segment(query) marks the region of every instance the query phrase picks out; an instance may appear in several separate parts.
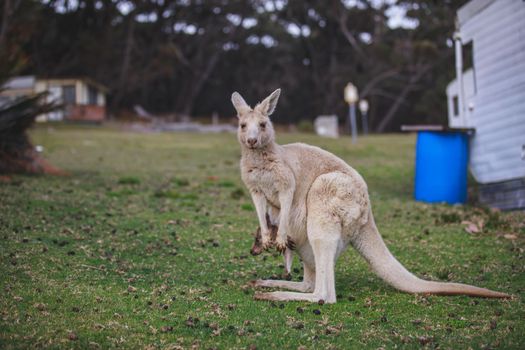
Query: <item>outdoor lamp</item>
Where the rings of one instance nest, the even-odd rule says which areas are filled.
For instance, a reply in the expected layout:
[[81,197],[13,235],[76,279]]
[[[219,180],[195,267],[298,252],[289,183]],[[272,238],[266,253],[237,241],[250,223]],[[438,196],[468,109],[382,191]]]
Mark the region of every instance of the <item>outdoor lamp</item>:
[[368,126],[367,113],[369,109],[369,104],[367,100],[362,99],[362,100],[359,101],[359,105],[358,105],[361,112],[362,118],[362,124],[363,132],[366,136],[368,133]]
[[362,99],[359,103],[359,108],[361,112],[361,113],[366,114],[368,112],[369,108],[369,104],[367,100]]
[[355,111],[355,105],[358,100],[358,91],[356,86],[349,82],[344,89],[344,100],[348,103],[349,107],[349,117],[352,139],[352,143],[357,143],[357,129]]
[[344,91],[344,98],[347,103],[351,105],[356,103],[358,100],[358,91],[356,87],[356,86],[351,83],[349,83],[345,86]]

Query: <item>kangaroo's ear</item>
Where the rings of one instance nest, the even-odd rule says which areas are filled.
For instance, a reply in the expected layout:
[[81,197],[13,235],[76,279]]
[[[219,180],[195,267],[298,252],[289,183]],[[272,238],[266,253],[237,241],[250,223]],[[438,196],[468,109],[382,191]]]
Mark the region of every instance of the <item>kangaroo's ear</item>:
[[264,115],[268,116],[271,115],[274,111],[278,101],[280,94],[281,90],[277,89],[255,107],[258,111]]
[[239,116],[240,115],[246,113],[246,112],[251,110],[250,106],[246,103],[242,96],[237,92],[234,92],[231,97],[231,99],[232,103],[236,110]]

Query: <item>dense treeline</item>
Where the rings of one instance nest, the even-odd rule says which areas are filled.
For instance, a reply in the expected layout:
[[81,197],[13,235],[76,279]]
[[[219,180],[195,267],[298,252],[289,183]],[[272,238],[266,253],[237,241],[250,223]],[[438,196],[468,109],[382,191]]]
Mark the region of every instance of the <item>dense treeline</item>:
[[[456,9],[466,1],[410,0],[386,1],[342,0],[312,1],[284,0],[172,0],[4,0],[0,10],[0,44],[5,48],[1,54],[18,60],[18,74],[35,74],[41,76],[88,76],[110,87],[109,105],[113,115],[139,104],[153,113],[182,116],[200,116],[218,112],[220,116],[229,117],[234,113],[229,101],[230,92],[238,89],[250,102],[262,98],[278,86],[284,89],[277,116],[280,122],[295,122],[322,114],[336,114],[343,118],[347,112],[342,96],[343,87],[351,80],[359,89],[361,96],[369,100],[372,129],[377,131],[398,130],[400,123],[445,121],[446,115],[445,85],[454,77],[452,37]],[[406,17],[413,25],[408,28],[389,26],[389,13],[406,9]]]

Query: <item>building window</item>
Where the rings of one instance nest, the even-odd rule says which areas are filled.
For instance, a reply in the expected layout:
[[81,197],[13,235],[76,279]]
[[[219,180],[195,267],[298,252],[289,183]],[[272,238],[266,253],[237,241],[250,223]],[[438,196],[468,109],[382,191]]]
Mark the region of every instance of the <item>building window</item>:
[[453,116],[456,117],[460,116],[459,115],[459,100],[457,95],[453,96],[452,98]]
[[97,90],[94,88],[90,86],[88,86],[88,104],[91,105],[97,105]]
[[467,70],[472,68],[473,70],[473,41],[471,41],[467,43],[462,45],[463,68],[463,72],[467,71]]
[[65,85],[62,87],[63,95],[63,100],[64,104],[69,105],[76,104],[76,95],[75,86],[73,85]]
[[463,73],[470,69],[472,70],[473,78],[473,93],[476,93],[477,91],[476,76],[476,72],[474,64],[474,52],[473,41],[471,41],[461,46],[463,47],[462,48],[463,66]]

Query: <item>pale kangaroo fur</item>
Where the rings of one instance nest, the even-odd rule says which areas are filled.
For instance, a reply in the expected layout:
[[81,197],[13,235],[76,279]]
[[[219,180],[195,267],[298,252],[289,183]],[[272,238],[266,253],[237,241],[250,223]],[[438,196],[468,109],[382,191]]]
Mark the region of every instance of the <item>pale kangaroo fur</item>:
[[[314,302],[322,300],[327,303],[336,303],[334,270],[336,258],[351,244],[367,261],[378,276],[396,289],[410,293],[453,295],[466,295],[482,297],[507,298],[511,295],[463,284],[426,281],[415,276],[404,268],[393,256],[384,243],[375,225],[365,181],[353,168],[334,155],[317,147],[299,143],[280,145],[275,143],[274,131],[269,116],[274,110],[280,93],[278,89],[252,109],[236,91],[232,96],[232,102],[237,111],[239,119],[238,137],[242,150],[241,167],[242,179],[249,190],[256,208],[264,244],[267,248],[274,244],[279,251],[286,250],[287,235],[293,241],[304,265],[304,277],[302,282],[271,280],[259,280],[254,282],[254,286],[283,288],[299,292],[286,292],[256,293],[254,298],[265,300],[304,300]],[[278,231],[275,243],[271,242],[265,214],[270,210],[279,211]]]

